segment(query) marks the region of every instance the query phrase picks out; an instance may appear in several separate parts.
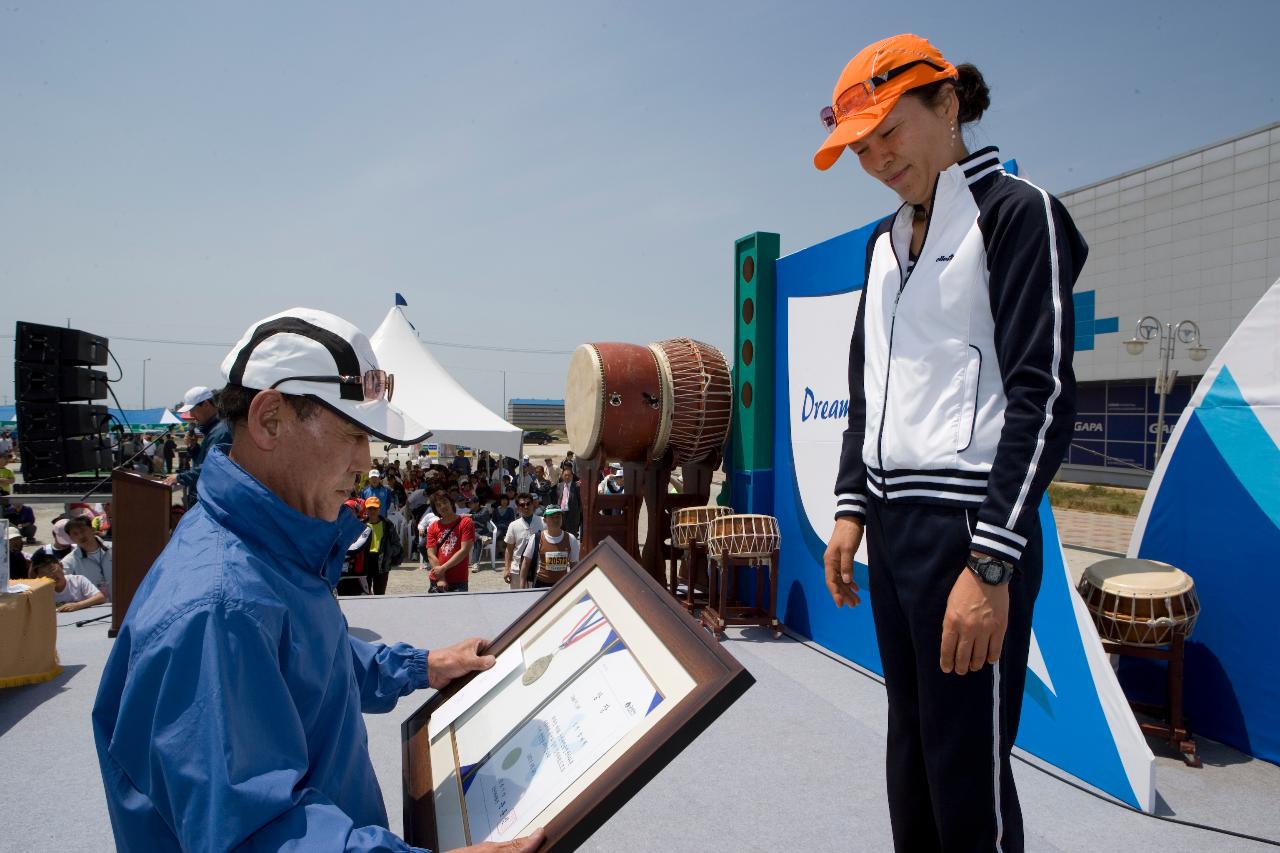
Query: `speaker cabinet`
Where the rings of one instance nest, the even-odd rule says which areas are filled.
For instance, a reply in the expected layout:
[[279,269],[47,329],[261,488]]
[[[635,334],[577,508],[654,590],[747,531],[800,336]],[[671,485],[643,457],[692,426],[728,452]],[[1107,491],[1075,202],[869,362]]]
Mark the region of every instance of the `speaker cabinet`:
[[111,448],[102,435],[107,425],[107,407],[90,402],[108,397],[107,373],[93,367],[105,365],[109,357],[107,338],[83,331],[18,321],[15,332],[15,383],[16,411],[24,483],[15,485],[17,491],[34,492],[69,484],[77,474],[110,470],[113,464]]
[[773,434],[775,379],[775,339],[776,310],[775,266],[779,253],[779,234],[758,231],[735,242],[735,394],[733,432],[734,467],[740,470],[773,469]]
[[17,421],[19,434],[23,441],[53,440],[69,437],[96,434],[107,428],[107,407],[102,405],[82,404],[27,403],[23,406]]
[[108,338],[77,330],[18,321],[16,325],[15,360],[19,362],[89,366],[105,366],[108,358]]
[[84,367],[37,363],[18,363],[16,370],[16,393],[19,407],[28,402],[52,402],[94,400],[105,398],[107,394],[106,373]]

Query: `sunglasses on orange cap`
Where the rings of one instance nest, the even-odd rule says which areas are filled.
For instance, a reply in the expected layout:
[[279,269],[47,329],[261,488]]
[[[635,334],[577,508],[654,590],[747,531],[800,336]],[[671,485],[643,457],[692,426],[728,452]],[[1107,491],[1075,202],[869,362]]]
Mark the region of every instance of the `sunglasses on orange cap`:
[[394,389],[394,375],[382,370],[369,370],[358,376],[335,375],[321,376],[293,376],[282,379],[272,384],[270,388],[274,389],[285,382],[298,381],[333,383],[344,385],[358,385],[362,387],[364,402],[376,401],[384,396],[388,402],[392,400]]
[[893,68],[848,87],[837,97],[835,105],[823,107],[820,113],[820,118],[828,134],[834,131],[839,122],[862,111],[875,102],[875,91],[878,86],[882,86],[910,69],[919,65],[927,65],[937,71],[946,71],[945,67],[926,59],[918,59]]

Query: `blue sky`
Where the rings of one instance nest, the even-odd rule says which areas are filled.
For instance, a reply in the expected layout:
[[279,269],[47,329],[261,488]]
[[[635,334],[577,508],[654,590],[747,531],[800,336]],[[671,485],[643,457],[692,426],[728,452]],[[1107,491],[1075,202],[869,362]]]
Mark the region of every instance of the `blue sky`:
[[[686,334],[732,350],[732,241],[754,230],[778,231],[785,253],[861,225],[892,208],[895,199],[844,158],[828,173],[814,171],[810,159],[823,135],[817,116],[845,62],[866,43],[903,30],[926,35],[954,62],[975,62],[992,87],[992,109],[968,137],[971,147],[995,143],[1035,181],[1059,193],[1280,119],[1275,89],[1260,75],[1280,19],[1280,3],[709,3],[36,3],[9,0],[0,10],[0,288],[5,304],[0,360],[12,363],[12,320],[64,323],[108,335],[126,373],[115,389],[125,407],[142,403],[142,359],[147,358],[147,404],[169,404],[191,383],[215,384],[225,348],[125,341],[121,337],[230,343],[254,320],[299,303],[335,311],[372,333],[400,290],[423,337],[436,341],[557,351],[565,354],[511,353],[437,346],[434,352],[483,403],[499,408],[504,371],[509,396],[561,397],[568,352],[585,340],[647,341]],[[0,399],[12,402],[12,373],[0,370]]]

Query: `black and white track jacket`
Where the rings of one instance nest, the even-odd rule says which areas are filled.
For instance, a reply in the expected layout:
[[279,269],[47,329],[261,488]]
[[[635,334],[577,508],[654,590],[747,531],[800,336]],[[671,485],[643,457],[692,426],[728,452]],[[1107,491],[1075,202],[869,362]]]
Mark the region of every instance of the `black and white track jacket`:
[[971,549],[1016,562],[1046,486],[1061,463],[1073,430],[1076,390],[1072,367],[1074,328],[1071,292],[1086,259],[1087,247],[1063,205],[1042,189],[1003,170],[996,147],[975,152],[939,174],[919,258],[908,273],[913,208],[906,204],[879,224],[868,246],[866,285],[857,313],[849,358],[850,406],[836,485],[837,515],[865,518],[867,495],[890,502],[905,501],[976,509]]

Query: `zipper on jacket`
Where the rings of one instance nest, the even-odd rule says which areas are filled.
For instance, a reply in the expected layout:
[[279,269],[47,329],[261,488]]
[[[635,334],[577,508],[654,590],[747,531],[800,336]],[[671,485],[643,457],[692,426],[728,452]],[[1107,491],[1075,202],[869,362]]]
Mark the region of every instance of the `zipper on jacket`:
[[[897,253],[892,228],[890,230],[890,244],[900,275],[900,285],[894,300],[888,344],[880,426],[877,439],[877,456],[882,478],[882,492],[886,502],[890,500],[889,492],[883,459],[883,435],[886,420],[894,334],[896,323],[896,315],[902,294],[915,267],[925,255],[925,249],[932,219],[935,212],[937,191],[942,176],[941,172],[935,182],[931,195],[931,202],[916,263],[910,272],[905,272]],[[910,239],[907,250],[910,251]]]

